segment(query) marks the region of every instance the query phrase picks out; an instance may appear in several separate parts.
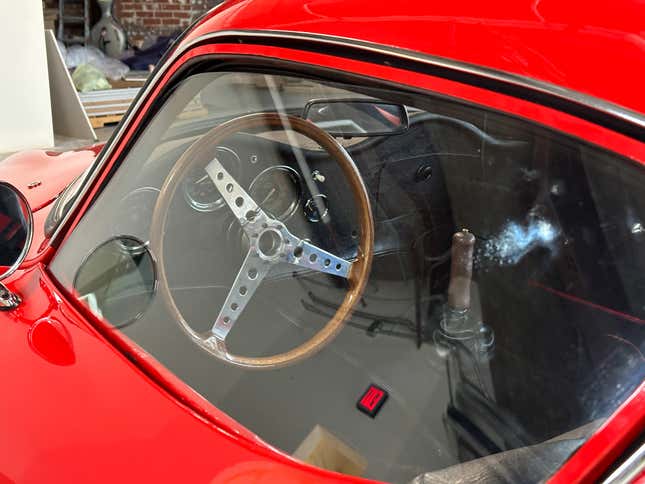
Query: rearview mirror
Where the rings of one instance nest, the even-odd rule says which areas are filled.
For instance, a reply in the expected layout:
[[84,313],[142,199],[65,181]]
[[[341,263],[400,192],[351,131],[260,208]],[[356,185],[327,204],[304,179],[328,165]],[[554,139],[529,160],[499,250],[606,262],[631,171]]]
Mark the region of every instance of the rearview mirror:
[[303,118],[313,123],[333,136],[349,138],[350,137],[364,137],[400,134],[408,129],[408,117],[406,109],[403,105],[367,99],[337,99],[333,100],[317,100],[311,101],[304,107]]
[[25,259],[29,251],[33,235],[33,219],[32,212],[24,195],[7,182],[0,182],[0,280],[5,279],[16,271]]

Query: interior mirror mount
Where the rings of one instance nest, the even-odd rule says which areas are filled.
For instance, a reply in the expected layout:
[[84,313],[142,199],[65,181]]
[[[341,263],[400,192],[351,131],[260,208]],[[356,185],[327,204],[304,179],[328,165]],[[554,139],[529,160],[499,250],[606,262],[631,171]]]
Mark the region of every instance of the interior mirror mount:
[[409,123],[407,111],[404,105],[365,98],[352,98],[350,99],[333,99],[313,100],[307,103],[303,111],[303,118],[311,122],[333,136],[347,138],[360,137],[386,136],[404,133],[408,129]]
[[[33,236],[33,215],[27,200],[21,192],[8,183],[0,181],[0,281],[7,278],[17,270],[25,259],[29,251]],[[0,311],[12,310],[19,305],[21,300],[17,294],[11,293],[4,284],[0,282]]]

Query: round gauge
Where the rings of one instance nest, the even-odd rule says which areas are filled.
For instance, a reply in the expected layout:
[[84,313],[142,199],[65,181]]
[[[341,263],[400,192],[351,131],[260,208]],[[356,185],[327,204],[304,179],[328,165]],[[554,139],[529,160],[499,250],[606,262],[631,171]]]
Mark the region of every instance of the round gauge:
[[[195,167],[186,176],[183,182],[183,191],[185,199],[190,206],[197,211],[202,212],[210,212],[223,207],[225,203],[219,192],[204,169],[210,160],[202,166]],[[239,156],[232,150],[223,146],[216,147],[216,155],[218,160],[224,167],[235,179],[239,180],[241,175],[242,167]]]
[[262,171],[252,182],[249,188],[249,194],[264,211],[274,218],[284,221],[291,217],[295,212],[299,204],[302,197],[302,184],[300,175],[292,168],[287,166],[275,166]]
[[322,220],[328,213],[328,209],[327,196],[323,194],[318,194],[311,198],[305,203],[304,210],[305,215],[310,222],[316,223]]
[[144,248],[149,238],[149,233],[152,215],[159,192],[158,188],[148,187],[142,187],[133,191],[123,198],[120,204],[120,213],[122,214],[117,220],[113,228],[115,235],[119,236],[136,237],[144,241],[141,247],[127,246],[129,252],[135,253]]

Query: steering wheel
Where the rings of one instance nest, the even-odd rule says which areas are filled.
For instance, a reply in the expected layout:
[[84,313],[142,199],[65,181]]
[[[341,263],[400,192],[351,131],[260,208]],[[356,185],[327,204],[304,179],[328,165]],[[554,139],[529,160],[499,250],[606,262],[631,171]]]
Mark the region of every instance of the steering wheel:
[[[300,118],[272,113],[260,113],[238,117],[214,128],[190,146],[175,164],[161,189],[154,209],[150,233],[151,247],[159,262],[159,292],[176,321],[195,343],[210,354],[230,364],[246,368],[269,369],[286,366],[313,355],[330,342],[341,330],[363,293],[370,271],[374,247],[374,225],[368,194],[358,169],[348,154],[334,138],[313,124]],[[225,139],[238,132],[281,130],[292,136],[294,131],[318,143],[339,165],[349,184],[357,210],[360,230],[357,258],[353,261],[344,260],[291,233],[283,223],[265,212],[227,171],[216,157],[216,148]],[[163,243],[169,206],[182,180],[194,165],[211,159],[205,169],[230,210],[239,222],[250,240],[250,248],[211,330],[205,333],[197,333],[186,322],[176,304],[169,287],[165,269]],[[286,352],[270,356],[252,357],[231,354],[226,348],[226,338],[251,298],[272,267],[280,263],[292,264],[311,270],[343,277],[349,282],[347,292],[337,311],[324,327],[306,342]]]

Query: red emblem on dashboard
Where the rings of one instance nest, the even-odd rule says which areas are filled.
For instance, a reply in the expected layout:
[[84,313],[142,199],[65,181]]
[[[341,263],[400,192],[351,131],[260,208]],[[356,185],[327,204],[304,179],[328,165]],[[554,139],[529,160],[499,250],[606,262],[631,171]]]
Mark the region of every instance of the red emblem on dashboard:
[[388,397],[388,392],[384,389],[373,384],[370,385],[357,402],[357,408],[362,412],[374,418],[380,410]]

